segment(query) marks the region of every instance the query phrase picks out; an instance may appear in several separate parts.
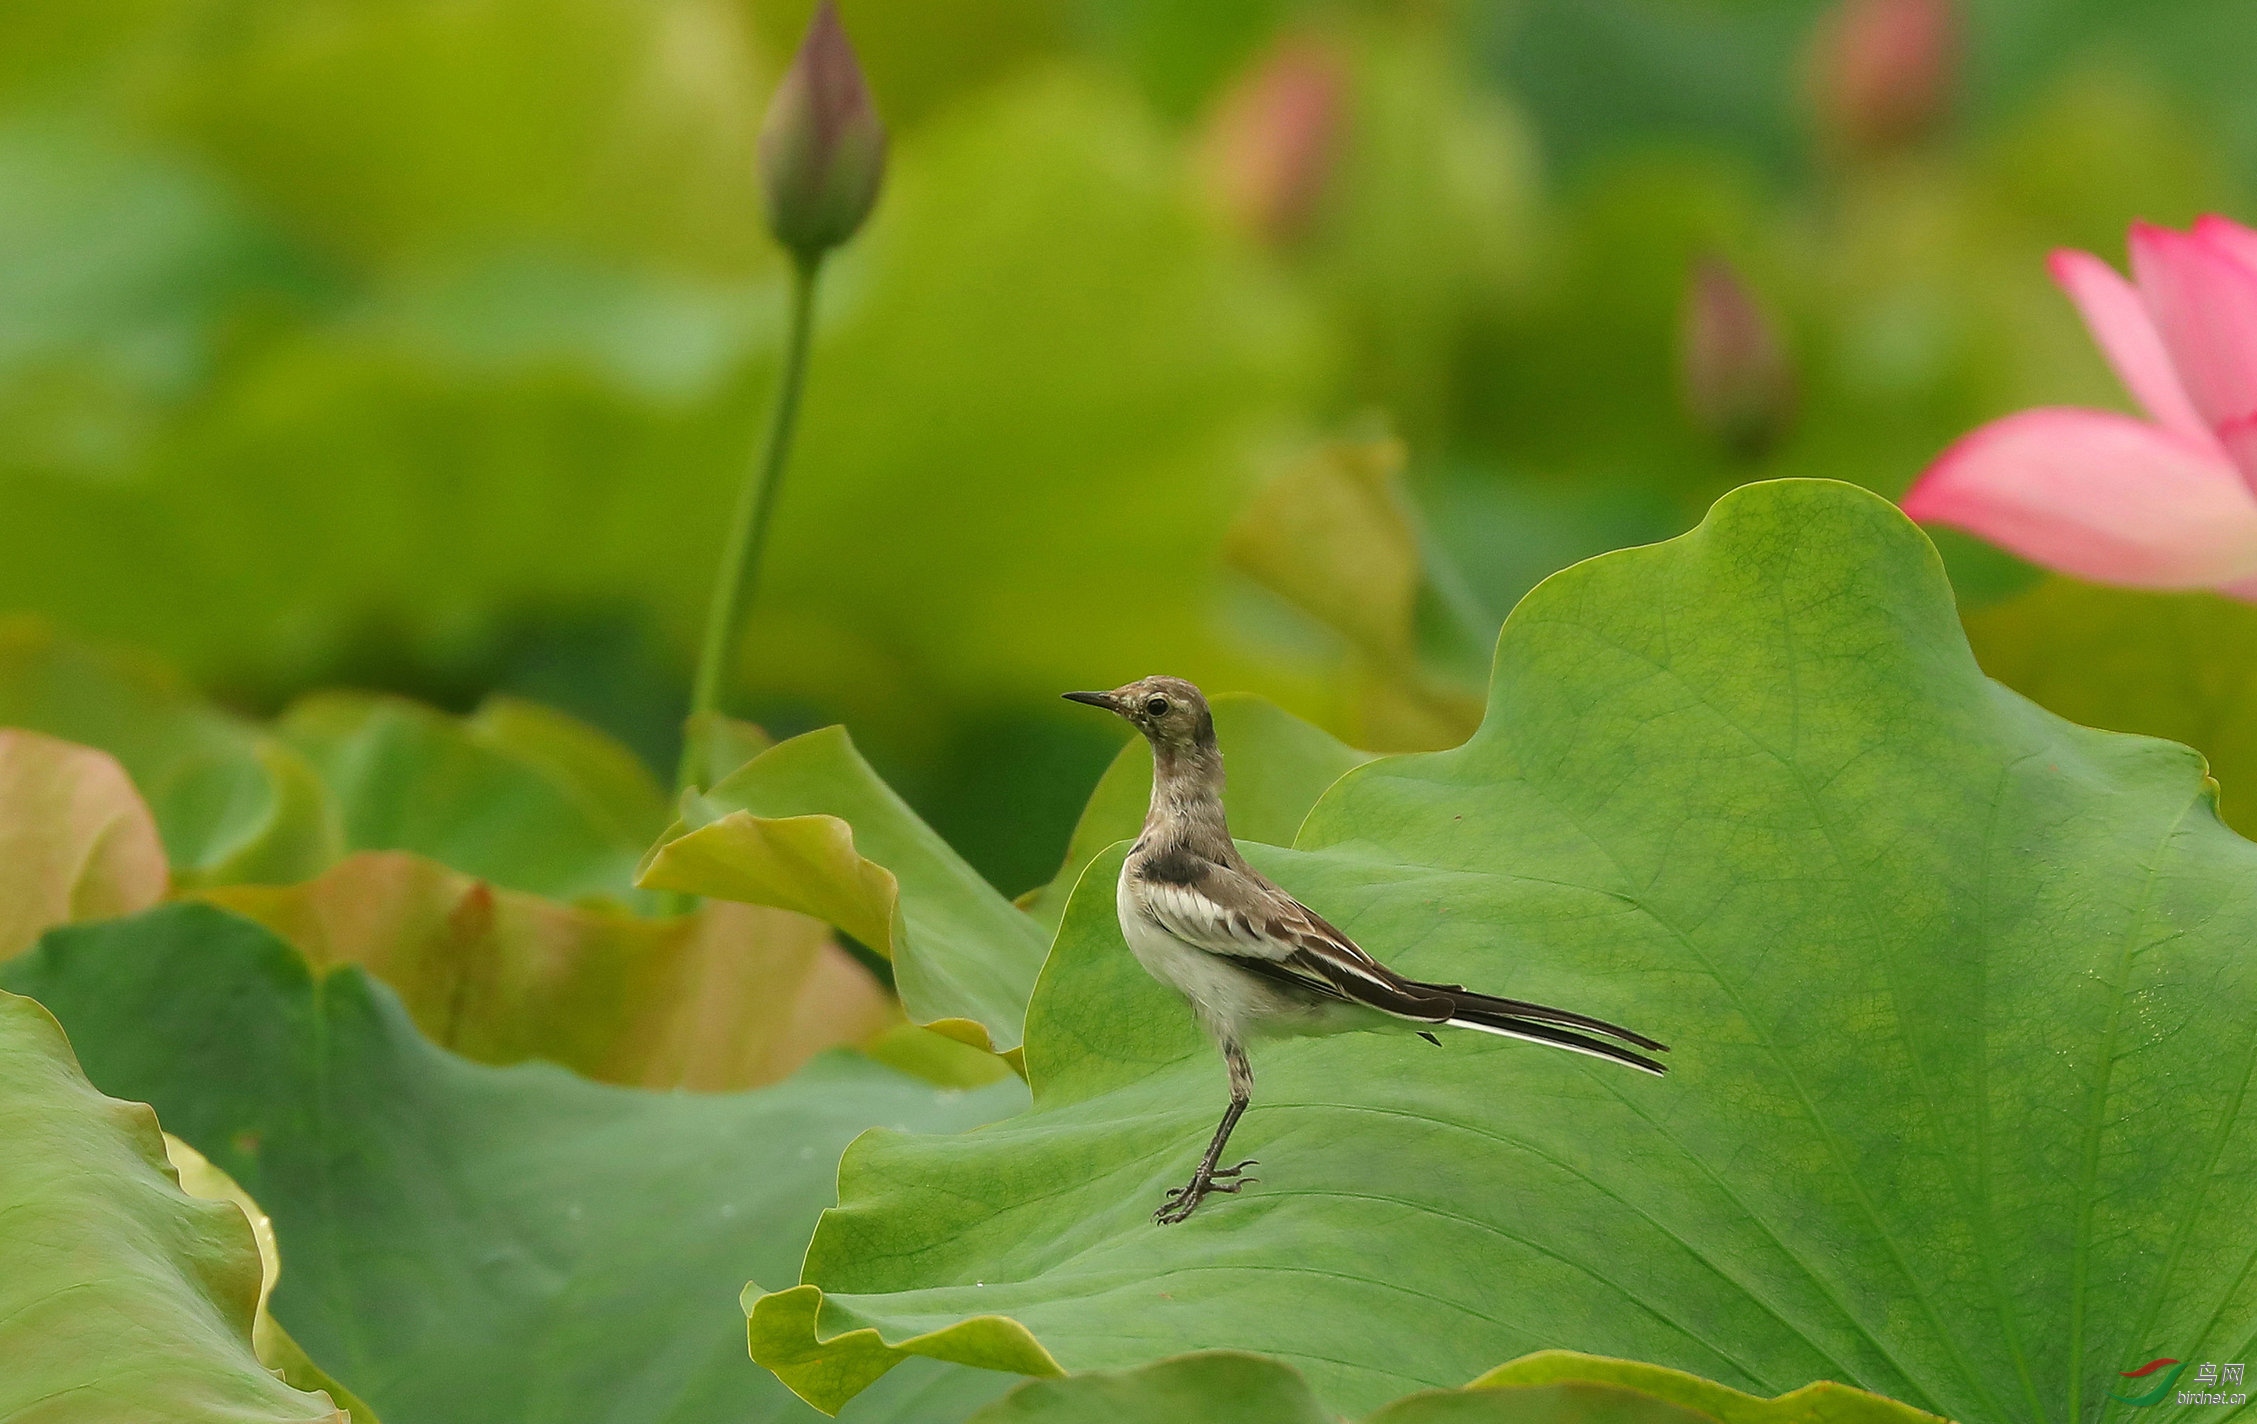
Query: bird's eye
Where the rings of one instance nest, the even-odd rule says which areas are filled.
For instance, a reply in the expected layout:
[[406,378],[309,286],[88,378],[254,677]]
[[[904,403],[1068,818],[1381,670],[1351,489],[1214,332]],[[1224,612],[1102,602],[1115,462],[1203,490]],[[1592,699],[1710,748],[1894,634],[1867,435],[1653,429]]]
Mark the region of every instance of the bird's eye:
[[1145,710],[1149,716],[1158,717],[1164,715],[1169,709],[1170,704],[1166,698],[1161,696],[1153,696],[1145,703]]

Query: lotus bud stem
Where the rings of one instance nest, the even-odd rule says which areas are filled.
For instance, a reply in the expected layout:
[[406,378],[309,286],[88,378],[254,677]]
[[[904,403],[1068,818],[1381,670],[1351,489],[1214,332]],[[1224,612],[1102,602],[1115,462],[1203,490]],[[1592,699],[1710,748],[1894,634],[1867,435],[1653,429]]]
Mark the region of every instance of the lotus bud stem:
[[725,689],[758,581],[781,480],[789,458],[809,361],[819,272],[826,254],[855,234],[873,207],[883,175],[886,139],[862,73],[830,0],[823,0],[769,107],[759,139],[760,176],[772,232],[794,257],[782,362],[764,436],[732,516],[701,645],[677,786],[684,791],[700,785],[709,760],[700,739],[723,707]]

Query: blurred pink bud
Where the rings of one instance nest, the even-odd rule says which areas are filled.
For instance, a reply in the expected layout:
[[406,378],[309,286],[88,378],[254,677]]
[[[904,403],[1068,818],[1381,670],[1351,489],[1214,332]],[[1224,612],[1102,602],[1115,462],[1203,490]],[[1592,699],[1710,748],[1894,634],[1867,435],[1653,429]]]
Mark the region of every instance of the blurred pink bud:
[[1796,398],[1794,373],[1774,326],[1730,263],[1713,255],[1698,259],[1690,274],[1680,310],[1679,337],[1679,380],[1684,406],[1695,424],[1744,457],[1758,457],[1774,446],[1792,422]]
[[1950,104],[1962,47],[1959,18],[1954,0],[1841,0],[1815,30],[1808,56],[1808,78],[1819,123],[1828,136],[1851,150],[1868,152],[1895,148],[1926,135],[1944,115]]
[[759,136],[760,170],[771,229],[778,240],[806,263],[852,237],[872,210],[884,173],[886,137],[860,67],[831,0],[822,0],[793,62],[772,99]]
[[1281,245],[1297,238],[1308,227],[1333,167],[1343,126],[1348,83],[1344,65],[1328,47],[1306,39],[1284,42],[1224,94],[1209,123],[1205,144],[1215,196],[1230,220],[1269,243]]
[[2257,231],[2211,215],[2185,233],[2136,223],[2129,238],[2136,286],[2090,253],[2055,252],[2050,267],[2118,376],[2151,419],[2059,407],[2023,412],[1976,430],[1941,455],[1906,494],[1902,506],[1913,518],[1963,528],[2035,562],[2091,581],[2156,589],[2210,588],[2257,601]]

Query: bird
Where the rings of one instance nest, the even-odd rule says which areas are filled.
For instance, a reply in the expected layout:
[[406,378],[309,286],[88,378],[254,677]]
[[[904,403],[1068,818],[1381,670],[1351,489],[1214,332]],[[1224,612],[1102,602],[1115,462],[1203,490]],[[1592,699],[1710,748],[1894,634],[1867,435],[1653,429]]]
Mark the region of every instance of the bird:
[[1154,1216],[1162,1225],[1185,1221],[1210,1193],[1236,1194],[1258,1179],[1244,1175],[1257,1161],[1219,1166],[1232,1132],[1251,1103],[1254,1079],[1247,1045],[1256,1038],[1394,1028],[1440,1043],[1431,1030],[1445,1027],[1478,1031],[1578,1052],[1659,1076],[1667,1069],[1645,1053],[1666,1053],[1668,1045],[1595,1017],[1402,976],[1383,965],[1327,920],[1248,865],[1229,835],[1223,800],[1224,768],[1210,707],[1197,687],[1182,678],[1153,675],[1105,692],[1069,692],[1064,699],[1113,712],[1138,729],[1152,746],[1154,778],[1148,814],[1120,870],[1115,899],[1121,931],[1132,954],[1152,977],[1179,992],[1226,1062],[1231,1100],[1188,1184],[1171,1190]]

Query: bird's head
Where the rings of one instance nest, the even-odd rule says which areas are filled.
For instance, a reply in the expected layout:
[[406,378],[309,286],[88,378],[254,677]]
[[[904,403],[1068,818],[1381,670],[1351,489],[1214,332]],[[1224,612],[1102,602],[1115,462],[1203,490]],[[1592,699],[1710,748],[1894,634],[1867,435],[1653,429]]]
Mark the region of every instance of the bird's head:
[[1212,748],[1215,744],[1214,722],[1206,702],[1196,685],[1176,677],[1152,675],[1107,692],[1071,692],[1064,695],[1065,699],[1113,711],[1143,732],[1155,747],[1171,750]]

